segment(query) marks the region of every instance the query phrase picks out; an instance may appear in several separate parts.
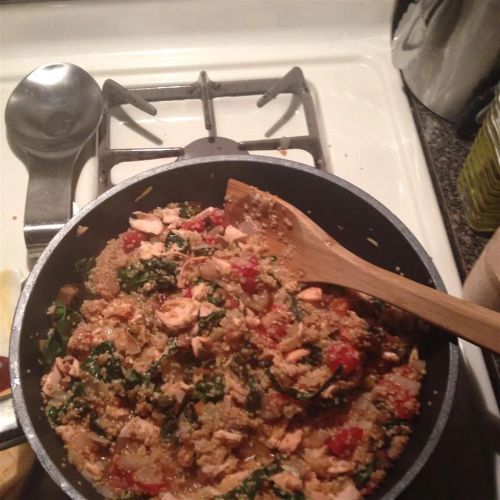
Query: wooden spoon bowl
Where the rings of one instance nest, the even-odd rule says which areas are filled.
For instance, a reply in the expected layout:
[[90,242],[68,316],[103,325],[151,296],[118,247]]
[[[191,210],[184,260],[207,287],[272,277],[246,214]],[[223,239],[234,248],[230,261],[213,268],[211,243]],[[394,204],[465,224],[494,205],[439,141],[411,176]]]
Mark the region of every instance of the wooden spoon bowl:
[[226,192],[226,211],[230,222],[245,231],[258,231],[265,237],[270,254],[280,256],[290,268],[296,270],[299,281],[335,284],[369,294],[418,316],[464,339],[500,354],[500,314],[467,301],[451,296],[378,267],[357,256],[342,246],[296,207],[275,196],[236,180],[229,179]]

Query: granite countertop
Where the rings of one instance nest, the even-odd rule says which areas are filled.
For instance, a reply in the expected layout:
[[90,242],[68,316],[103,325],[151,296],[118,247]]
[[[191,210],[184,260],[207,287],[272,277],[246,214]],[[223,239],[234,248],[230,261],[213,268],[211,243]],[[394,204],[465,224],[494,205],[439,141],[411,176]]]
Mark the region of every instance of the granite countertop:
[[[472,142],[459,139],[452,124],[437,116],[408,93],[408,97],[419,133],[429,169],[450,241],[452,249],[460,276],[463,282],[491,236],[491,233],[478,233],[472,230],[466,222],[460,196],[457,190],[457,179],[471,146]],[[488,351],[483,351],[484,356],[497,401],[500,406],[500,357]]]

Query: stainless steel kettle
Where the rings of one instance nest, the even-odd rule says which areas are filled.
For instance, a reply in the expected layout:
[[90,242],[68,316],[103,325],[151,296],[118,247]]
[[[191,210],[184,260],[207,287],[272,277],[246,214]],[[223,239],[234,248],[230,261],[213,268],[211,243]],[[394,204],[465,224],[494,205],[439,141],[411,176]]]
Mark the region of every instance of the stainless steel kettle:
[[419,0],[409,5],[407,12],[402,17],[394,34],[392,46],[393,62],[402,72],[406,83],[416,97],[424,104],[439,115],[451,121],[456,121],[460,113],[479,83],[493,71],[500,63],[500,0]]

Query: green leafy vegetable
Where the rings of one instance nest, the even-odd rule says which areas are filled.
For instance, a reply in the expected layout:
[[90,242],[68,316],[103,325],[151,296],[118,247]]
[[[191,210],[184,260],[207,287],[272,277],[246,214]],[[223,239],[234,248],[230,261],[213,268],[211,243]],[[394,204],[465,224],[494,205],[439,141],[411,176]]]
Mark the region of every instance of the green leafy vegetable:
[[272,463],[254,471],[237,487],[230,491],[222,495],[219,495],[213,498],[213,500],[253,500],[256,496],[265,486],[268,478],[282,470],[281,465],[277,462],[272,462]]
[[262,396],[262,392],[259,384],[256,378],[250,377],[248,382],[249,392],[245,402],[245,406],[248,411],[254,413],[261,408]]
[[141,383],[144,381],[149,381],[155,378],[159,371],[159,369],[164,361],[171,357],[179,352],[179,348],[175,339],[171,339],[168,344],[165,350],[158,360],[152,363],[149,367],[145,374],[142,378]]
[[201,207],[199,204],[195,203],[191,203],[185,202],[180,206],[180,210],[179,214],[181,218],[188,219],[196,215],[201,211]]
[[218,292],[220,288],[221,287],[216,284],[211,284],[211,290],[207,295],[207,301],[218,307],[222,307],[224,305],[225,301],[224,297],[221,296]]
[[201,318],[198,322],[200,329],[205,329],[210,330],[215,327],[219,325],[220,322],[225,315],[225,310],[221,309],[213,312],[207,316],[203,318]]
[[225,302],[225,298],[220,295],[220,291],[222,287],[216,283],[199,278],[195,282],[195,284],[204,284],[208,289],[206,300],[216,306],[219,307],[223,306]]
[[189,402],[184,409],[181,416],[183,416],[189,423],[194,424],[199,421],[198,420],[198,415],[196,412],[193,402]]
[[165,420],[161,429],[161,436],[174,444],[178,443],[178,438],[177,433],[179,422],[182,418],[192,424],[196,424],[198,420],[198,416],[194,407],[194,403],[191,399],[191,395],[187,395],[178,409],[177,407],[176,409],[175,400],[164,410]]
[[220,373],[215,375],[205,376],[202,380],[196,383],[192,395],[192,399],[206,402],[209,401],[215,402],[223,398],[225,389],[224,377]]
[[55,406],[50,406],[47,410],[46,414],[50,424],[52,427],[56,427],[58,425],[59,413],[59,408]]
[[179,251],[183,252],[187,251],[189,247],[189,243],[188,241],[177,234],[172,232],[171,232],[167,235],[166,242],[166,248],[170,248],[175,245],[178,247]]
[[81,316],[77,312],[72,310],[58,299],[54,304],[53,330],[49,332],[47,341],[44,345],[42,356],[45,367],[48,368],[52,365],[56,357],[61,357],[65,354],[70,332],[81,320]]
[[81,416],[82,415],[91,409],[86,402],[84,397],[85,395],[84,386],[82,382],[73,378],[68,385],[67,390],[71,394],[67,400],[60,406],[52,406],[47,409],[46,412],[49,422],[53,428],[60,424],[60,417],[72,409],[75,409],[79,411]]
[[60,301],[56,300],[54,304],[55,308],[54,317],[54,328],[60,333],[64,336],[68,335],[73,328],[81,321],[81,316],[75,311],[70,308]]
[[291,310],[295,317],[296,321],[301,321],[302,317],[302,316],[298,303],[297,299],[295,295],[290,295],[291,307],[290,305]]
[[64,356],[68,339],[60,334],[60,332],[56,330],[51,330],[53,331],[49,332],[48,338],[43,351],[42,356],[45,368],[50,368],[57,357],[61,357]]
[[92,411],[90,415],[89,422],[89,426],[90,430],[91,430],[97,434],[102,436],[106,436],[106,432],[105,431],[100,425],[98,421],[99,416],[96,411]]
[[248,385],[249,391],[245,404],[247,411],[252,412],[256,412],[261,406],[262,394],[260,386],[256,378],[250,376],[247,366],[247,362],[242,354],[237,354],[231,359],[230,368],[242,381]]
[[[106,382],[125,378],[119,361],[115,356],[115,348],[113,342],[105,341],[93,348],[88,356],[82,364],[82,369],[86,371],[96,378],[97,378]],[[102,355],[106,355],[106,361],[102,366],[99,361]]]
[[365,467],[355,472],[354,477],[354,482],[358,488],[363,488],[369,481],[373,473],[376,469],[377,465],[377,461],[373,460],[372,462]]
[[307,364],[318,367],[323,365],[323,357],[322,350],[319,346],[312,344],[305,344],[304,347],[309,350],[310,354],[299,362]]
[[235,354],[232,358],[229,367],[243,382],[247,383],[249,376],[248,370],[246,365],[246,361],[242,355],[243,354]]
[[200,246],[201,247],[194,248],[192,252],[194,256],[208,256],[213,254],[216,250],[216,248],[214,247]]
[[126,389],[130,389],[138,385],[141,385],[144,381],[145,377],[134,369],[132,369],[130,373],[126,376]]
[[178,426],[178,415],[173,407],[172,408],[168,408],[165,414],[166,419],[161,428],[161,437],[175,444],[178,442],[177,432]]
[[157,258],[130,264],[129,266],[118,270],[118,277],[121,289],[126,292],[132,292],[140,288],[146,283],[151,283],[156,290],[163,291],[171,290],[176,287],[177,264],[171,260]]
[[272,490],[276,497],[281,499],[288,500],[305,500],[305,496],[303,492],[299,491],[293,492],[289,492],[282,489],[275,485],[273,485]]
[[75,273],[84,281],[88,280],[89,273],[95,265],[96,261],[94,257],[90,257],[88,258],[82,258],[76,261],[74,265]]

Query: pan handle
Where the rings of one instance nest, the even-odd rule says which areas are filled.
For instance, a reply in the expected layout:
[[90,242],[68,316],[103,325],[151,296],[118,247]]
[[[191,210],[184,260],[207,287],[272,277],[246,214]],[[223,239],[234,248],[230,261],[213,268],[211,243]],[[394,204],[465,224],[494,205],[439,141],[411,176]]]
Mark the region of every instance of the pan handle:
[[0,451],[9,448],[26,441],[26,438],[20,426],[16,416],[12,397],[9,390],[9,393],[3,396],[0,400]]

